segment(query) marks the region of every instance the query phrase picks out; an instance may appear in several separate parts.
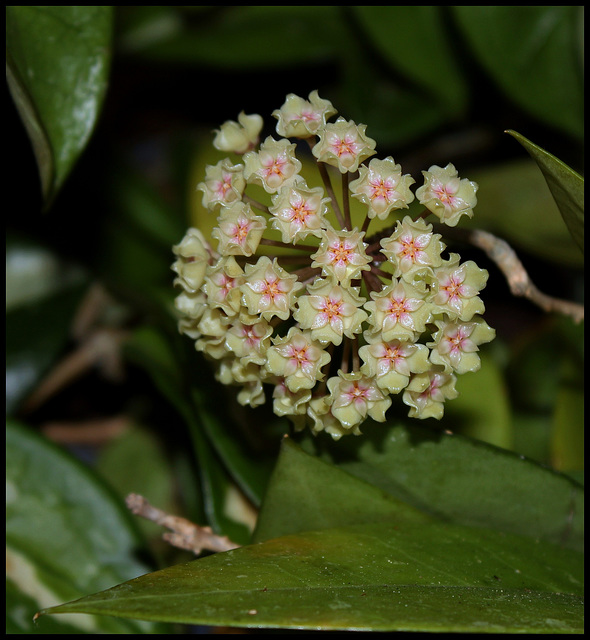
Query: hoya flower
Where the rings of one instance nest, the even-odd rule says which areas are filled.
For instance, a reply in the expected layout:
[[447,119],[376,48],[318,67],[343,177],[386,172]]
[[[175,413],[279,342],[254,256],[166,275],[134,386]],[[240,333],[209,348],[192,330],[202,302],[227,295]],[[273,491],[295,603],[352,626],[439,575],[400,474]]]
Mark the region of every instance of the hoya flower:
[[203,206],[211,210],[217,209],[222,205],[229,205],[236,201],[241,200],[246,184],[243,174],[243,164],[233,165],[227,157],[213,166],[209,165],[206,168],[206,173],[205,180],[197,185],[197,190],[203,191],[203,198],[202,202]]
[[457,397],[458,393],[455,387],[456,381],[456,375],[445,372],[434,365],[429,371],[414,375],[403,394],[403,402],[410,407],[408,415],[415,418],[424,419],[431,417],[437,419],[443,418],[444,410],[444,402],[448,399],[453,399]]
[[433,334],[433,341],[426,345],[432,348],[430,359],[433,364],[442,366],[447,373],[453,371],[458,374],[478,371],[481,365],[480,359],[477,353],[479,345],[491,341],[495,336],[495,331],[482,318],[476,318],[469,322],[436,320],[435,323],[439,330]]
[[433,302],[438,307],[452,317],[457,317],[462,320],[469,320],[476,314],[482,314],[485,309],[483,302],[477,295],[486,285],[488,277],[487,270],[481,269],[471,260],[460,265],[460,256],[452,252],[448,260],[435,270],[435,278]]
[[379,387],[393,394],[398,393],[407,386],[411,373],[421,373],[428,370],[431,365],[428,359],[429,351],[427,347],[421,344],[396,339],[389,342],[378,342],[362,346],[359,350],[359,354],[364,363],[359,370],[368,377],[373,378]]
[[320,161],[335,167],[343,174],[350,172],[354,172],[358,169],[361,162],[375,153],[376,141],[365,135],[366,125],[358,125],[351,121],[347,122],[344,118],[338,118],[335,123],[329,123],[318,132],[319,140],[313,148],[312,153]]
[[270,320],[274,315],[284,320],[288,319],[295,302],[295,293],[304,286],[297,281],[297,276],[290,274],[279,265],[276,257],[273,262],[266,256],[261,256],[255,265],[247,264],[245,270],[245,282],[240,286],[243,302],[247,306],[249,314],[260,314],[265,320]]
[[420,276],[433,273],[432,269],[442,264],[441,253],[445,246],[440,240],[441,235],[432,233],[432,225],[428,224],[422,219],[414,221],[406,215],[403,220],[397,222],[396,227],[391,236],[382,239],[380,243],[382,247],[381,253],[385,255],[394,267],[393,277],[400,277],[411,283],[415,276]]
[[311,267],[321,267],[324,275],[345,286],[349,285],[351,280],[358,279],[362,271],[371,269],[367,264],[372,261],[365,252],[366,243],[363,243],[364,232],[359,232],[356,228],[352,231],[343,231],[337,232],[329,228],[322,231],[321,236],[322,240],[318,252],[311,256],[314,260]]
[[382,160],[372,158],[367,167],[363,165],[359,167],[359,178],[350,183],[351,195],[367,205],[369,218],[377,218],[384,220],[393,209],[408,208],[408,204],[414,200],[414,196],[409,187],[416,181],[409,175],[402,175],[401,167],[390,156]]
[[339,346],[345,336],[352,338],[362,331],[362,324],[367,317],[366,312],[360,308],[366,299],[360,297],[355,289],[351,287],[346,289],[329,281],[320,279],[313,284],[307,286],[309,295],[301,295],[298,300],[298,306],[293,315],[294,319],[298,322],[301,328],[310,330],[312,339],[324,344],[331,343]]
[[194,292],[199,290],[204,281],[210,255],[210,248],[201,231],[195,228],[189,228],[181,242],[177,245],[173,247],[173,252],[177,256],[177,260],[172,264],[172,270],[176,272],[178,277],[175,281],[188,291]]
[[218,219],[218,226],[214,228],[211,235],[219,241],[219,252],[226,255],[238,255],[251,256],[256,250],[266,227],[266,219],[254,214],[249,204],[239,201],[231,205],[223,208]]
[[244,155],[244,177],[248,183],[259,184],[269,193],[276,193],[280,187],[294,181],[297,178],[302,165],[295,155],[296,145],[285,139],[276,141],[270,135],[260,147],[258,152],[251,151]]
[[[196,188],[203,193],[203,205],[218,217],[211,235],[218,243],[214,250],[199,230],[191,229],[174,249],[174,285],[181,289],[174,302],[180,332],[192,340],[197,351],[215,365],[215,378],[221,383],[236,386],[238,403],[256,408],[265,402],[270,386],[274,414],[289,417],[296,431],[308,426],[314,435],[323,430],[336,441],[344,435],[359,435],[365,419],[382,422],[395,394],[408,406],[411,418],[442,417],[446,400],[456,397],[455,376],[480,368],[479,348],[496,334],[483,319],[484,305],[478,294],[486,285],[488,273],[471,261],[461,263],[458,253],[443,257],[446,248],[439,233],[424,221],[425,213],[398,215],[416,198],[445,223],[454,227],[463,215],[472,216],[477,184],[459,178],[452,164],[423,171],[425,182],[414,197],[410,187],[414,182],[391,157],[375,159],[375,141],[366,136],[366,126],[341,118],[327,123],[337,110],[313,90],[307,100],[290,93],[281,108],[274,111],[278,139],[268,136],[259,147],[262,118],[241,112],[237,122],[225,122],[215,134],[214,147],[243,155],[241,165],[227,158],[207,168]],[[307,173],[303,178],[294,138],[305,139],[313,151],[319,187]],[[350,197],[360,201],[365,219],[352,225]],[[326,163],[343,174],[338,193]],[[385,220],[396,215],[392,225],[378,222],[368,240],[366,234],[372,219]]]
[[324,376],[320,370],[331,360],[330,356],[319,343],[312,340],[309,332],[302,332],[298,327],[292,327],[284,338],[278,337],[273,339],[273,345],[268,349],[266,367],[272,374],[283,378],[290,391],[296,392],[302,389],[312,389],[318,380],[322,380]]
[[244,279],[244,273],[242,269],[232,255],[220,258],[216,264],[208,268],[204,283],[202,287],[207,296],[207,303],[212,307],[218,307],[224,311],[228,316],[234,316],[240,311],[241,303],[241,292],[239,288]]
[[378,422],[385,422],[385,413],[391,404],[391,399],[379,388],[374,380],[366,377],[360,372],[355,372],[348,374],[338,371],[338,377],[331,377],[327,382],[331,400],[331,412],[339,421],[344,428],[349,429],[356,427],[368,417]]
[[292,392],[285,383],[284,379],[278,379],[274,381],[273,398],[273,412],[279,416],[288,416],[293,423],[296,431],[300,431],[305,427],[308,405],[311,399],[311,391],[308,389],[301,389],[296,392]]
[[276,195],[272,196],[272,205],[268,208],[274,218],[271,226],[281,232],[283,242],[294,244],[309,235],[320,236],[322,229],[326,228],[328,224],[324,217],[328,209],[329,198],[324,197],[324,192],[321,187],[309,188],[303,180],[295,185],[289,185],[281,187]]
[[259,365],[264,365],[266,361],[266,355],[267,351],[270,346],[270,337],[273,331],[271,326],[265,320],[260,320],[256,324],[250,325],[246,325],[239,321],[234,321],[225,335],[226,346],[241,360],[243,365],[251,363]]
[[276,130],[279,135],[285,137],[307,138],[316,134],[321,126],[325,125],[327,119],[337,113],[331,102],[320,98],[317,90],[309,93],[309,101],[291,93],[287,96],[285,102],[281,108],[271,113],[278,121]]
[[253,363],[243,364],[239,359],[232,364],[232,372],[235,382],[242,386],[237,395],[238,403],[244,406],[249,406],[253,408],[264,404],[266,399],[263,386],[264,375],[262,374],[263,368],[259,365]]
[[460,179],[454,165],[448,164],[444,169],[433,164],[428,171],[422,171],[425,180],[424,185],[419,188],[416,193],[417,199],[439,218],[441,222],[452,227],[456,226],[461,216],[473,217],[473,209],[477,203],[476,193],[478,188],[477,183],[464,179]]
[[213,141],[213,146],[217,149],[224,152],[232,152],[241,155],[252,149],[258,144],[259,136],[263,126],[263,120],[261,116],[257,114],[246,115],[243,111],[238,116],[238,122],[232,121],[226,121],[219,129],[215,131],[216,135]]
[[365,332],[366,340],[371,341],[376,337],[380,336],[383,341],[387,342],[394,339],[414,339],[416,335],[424,332],[426,323],[430,321],[432,305],[425,300],[426,293],[412,285],[402,280],[392,279],[392,284],[386,287],[379,293],[371,293],[372,301],[365,303],[364,308],[371,313],[368,320],[372,327],[371,331]]
[[330,403],[331,397],[322,395],[311,399],[308,404],[307,409],[307,416],[311,422],[310,427],[314,435],[323,431],[331,435],[334,440],[338,440],[345,434],[362,435],[358,423],[349,428],[345,427],[332,413]]

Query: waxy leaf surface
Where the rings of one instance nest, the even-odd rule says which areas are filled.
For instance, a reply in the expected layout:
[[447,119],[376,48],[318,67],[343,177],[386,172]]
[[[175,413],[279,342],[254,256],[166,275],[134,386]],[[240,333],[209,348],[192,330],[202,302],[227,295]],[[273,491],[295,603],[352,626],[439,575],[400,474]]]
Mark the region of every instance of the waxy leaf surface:
[[582,563],[580,554],[520,537],[447,524],[392,523],[354,526],[295,534],[179,565],[142,577],[96,595],[46,611],[52,613],[81,612],[185,623],[278,628],[321,629],[492,632],[580,632],[583,626]]

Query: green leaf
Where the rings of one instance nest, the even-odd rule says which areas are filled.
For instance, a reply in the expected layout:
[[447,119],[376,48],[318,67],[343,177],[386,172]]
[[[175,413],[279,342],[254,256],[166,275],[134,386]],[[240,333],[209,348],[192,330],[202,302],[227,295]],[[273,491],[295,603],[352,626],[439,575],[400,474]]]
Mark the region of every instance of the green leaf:
[[33,146],[40,174],[45,204],[49,205],[61,187],[89,140],[95,127],[107,87],[110,57],[112,6],[8,6],[6,12],[7,76],[10,90]]
[[444,7],[436,6],[357,6],[352,8],[371,41],[396,71],[403,73],[410,86],[419,86],[448,116],[455,116],[463,112],[467,103],[467,88],[454,57],[452,46],[443,16]]
[[42,613],[88,612],[106,615],[199,624],[326,630],[473,632],[583,632],[583,560],[581,554],[538,541],[494,532],[451,525],[402,522],[395,524],[368,524],[294,534],[166,569]]
[[41,299],[17,306],[6,313],[6,410],[8,415],[13,414],[38,383],[58,357],[70,338],[70,328],[74,314],[79,305],[86,290],[86,283],[76,283]]
[[416,424],[387,427],[374,423],[365,426],[362,441],[340,441],[338,447],[329,447],[318,438],[316,444],[323,447],[323,458],[337,462],[339,467],[396,497],[432,515],[468,526],[484,527],[510,533],[535,537],[578,550],[583,550],[584,517],[584,488],[566,476],[514,453],[469,438]]
[[260,542],[285,535],[309,530],[333,528],[355,524],[375,522],[431,522],[430,516],[372,484],[362,481],[337,467],[305,452],[289,438],[284,438],[280,454],[259,515],[252,542]]
[[583,254],[584,248],[584,179],[564,163],[517,132],[510,130],[506,131],[519,141],[536,162],[543,174],[571,235]]
[[[6,424],[6,515],[7,577],[12,581],[17,601],[34,600],[36,608],[20,614],[21,622],[25,616],[30,631],[35,631],[31,621],[37,610],[68,598],[77,597],[91,590],[102,589],[144,573],[148,567],[134,558],[140,543],[130,515],[89,470],[75,459],[21,424],[11,421]],[[100,619],[69,620],[79,629],[99,633],[138,632],[140,628],[136,624]]]
[[582,138],[584,129],[583,92],[583,72],[580,53],[584,39],[575,36],[579,31],[578,23],[583,21],[583,7],[569,6],[510,6],[454,6],[453,11],[459,26],[466,38],[472,52],[508,97],[526,111],[546,124],[559,128],[567,134]]

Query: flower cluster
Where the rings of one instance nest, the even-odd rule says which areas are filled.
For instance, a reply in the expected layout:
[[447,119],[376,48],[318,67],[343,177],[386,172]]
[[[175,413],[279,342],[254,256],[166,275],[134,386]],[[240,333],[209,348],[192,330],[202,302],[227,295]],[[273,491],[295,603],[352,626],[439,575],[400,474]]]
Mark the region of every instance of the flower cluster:
[[[233,155],[206,169],[205,179],[197,187],[203,194],[203,205],[218,217],[210,243],[198,229],[191,228],[174,250],[175,284],[182,289],[176,300],[180,331],[193,339],[197,350],[217,363],[216,379],[239,387],[238,402],[255,407],[265,402],[270,387],[275,414],[289,417],[298,431],[308,425],[314,433],[324,430],[337,439],[348,433],[358,434],[365,418],[384,422],[393,397],[399,393],[412,418],[442,417],[446,400],[456,397],[456,375],[479,370],[478,346],[493,339],[495,333],[481,317],[485,307],[478,294],[485,286],[489,274],[471,261],[463,262],[458,254],[443,255],[446,247],[426,217],[433,213],[440,223],[455,227],[462,215],[472,217],[478,185],[460,177],[452,164],[423,171],[424,184],[412,193],[414,181],[392,158],[374,159],[376,142],[366,135],[366,127],[338,117],[334,123],[327,120],[338,112],[314,90],[307,100],[290,93],[281,109],[275,110],[277,138],[269,135],[261,143],[262,117],[240,113],[238,122],[228,121],[215,133],[214,147]],[[310,186],[301,174],[302,163],[296,154],[298,141],[309,145],[324,186]],[[365,220],[356,227],[352,223],[350,195],[364,205]],[[367,238],[368,227],[374,218],[392,225]],[[399,213],[416,199],[425,209],[413,217]],[[257,201],[247,192],[249,185],[260,186],[268,202]],[[336,199],[331,179],[341,174],[342,200]]]

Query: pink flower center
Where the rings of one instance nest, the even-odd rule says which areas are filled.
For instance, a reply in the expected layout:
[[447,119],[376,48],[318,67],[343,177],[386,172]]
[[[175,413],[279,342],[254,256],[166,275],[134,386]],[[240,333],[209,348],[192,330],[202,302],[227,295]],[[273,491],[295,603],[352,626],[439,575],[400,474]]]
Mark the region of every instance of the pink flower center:
[[342,301],[329,298],[325,298],[321,310],[327,317],[330,322],[335,318],[340,318],[342,313]]
[[459,187],[454,187],[450,185],[446,185],[439,183],[432,186],[432,190],[435,196],[448,208],[452,208],[456,205],[459,200],[455,195]]
[[461,276],[451,275],[446,280],[441,283],[440,290],[444,292],[449,299],[453,300],[457,299],[462,296],[463,286],[463,278]]
[[355,138],[349,135],[342,137],[333,141],[330,145],[332,148],[334,154],[339,157],[344,156],[355,156],[358,152],[359,145],[356,142]]
[[232,181],[231,174],[227,173],[224,173],[222,179],[223,180],[216,181],[215,186],[215,192],[218,198],[221,200],[225,199],[226,193],[230,190],[232,185]]
[[313,213],[310,209],[305,200],[302,199],[295,203],[294,202],[290,212],[290,221],[299,225],[300,226],[304,226],[308,217]]
[[354,248],[344,241],[340,241],[335,243],[329,248],[328,253],[333,264],[335,263],[342,262],[348,264],[354,251]]
[[239,245],[243,245],[246,239],[251,228],[251,222],[246,219],[239,219],[236,224],[232,226],[231,231],[231,238],[233,242]]
[[390,298],[386,313],[390,316],[398,320],[407,313],[412,311],[412,305],[408,299],[404,298]]
[[262,295],[267,297],[274,302],[275,298],[283,295],[283,288],[280,280],[278,279],[267,278],[262,282],[261,291]]
[[235,288],[235,279],[221,273],[212,278],[213,283],[218,286],[220,290],[219,295],[223,301],[227,296],[231,289]]
[[381,178],[376,178],[369,181],[371,194],[370,196],[371,200],[382,199],[389,202],[391,197],[395,190],[395,184],[392,184],[392,180],[384,180]]
[[276,157],[278,158],[272,158],[261,160],[264,167],[262,174],[264,178],[268,178],[271,176],[277,176],[283,179],[284,175],[283,169],[287,163],[286,159],[281,156]]

